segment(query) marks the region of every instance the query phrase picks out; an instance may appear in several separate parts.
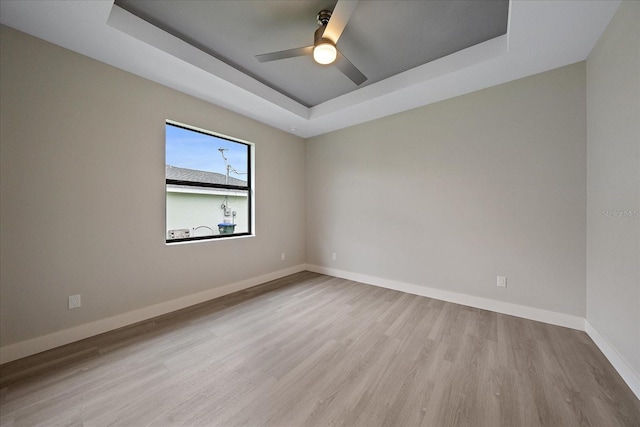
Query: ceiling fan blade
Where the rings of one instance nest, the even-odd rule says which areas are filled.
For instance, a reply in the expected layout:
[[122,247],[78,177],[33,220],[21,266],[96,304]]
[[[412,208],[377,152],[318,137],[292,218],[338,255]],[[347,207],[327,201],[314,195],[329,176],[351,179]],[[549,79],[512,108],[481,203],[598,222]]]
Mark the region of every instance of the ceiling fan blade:
[[365,82],[368,78],[363,74],[343,55],[338,51],[335,66],[358,86]]
[[313,46],[309,46],[305,47],[297,48],[257,55],[255,56],[259,62],[266,62],[284,59],[301,56],[307,55],[311,55],[313,52]]
[[358,3],[358,0],[339,0],[336,5],[327,24],[322,36],[323,38],[327,38],[336,44],[346,26]]

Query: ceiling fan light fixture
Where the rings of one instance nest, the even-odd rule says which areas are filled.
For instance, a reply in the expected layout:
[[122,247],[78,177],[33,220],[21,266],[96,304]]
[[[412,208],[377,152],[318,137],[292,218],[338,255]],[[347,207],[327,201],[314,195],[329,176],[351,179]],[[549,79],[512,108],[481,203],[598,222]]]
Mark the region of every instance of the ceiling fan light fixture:
[[325,39],[321,39],[315,45],[313,51],[313,57],[316,62],[323,65],[327,65],[332,63],[336,60],[337,56],[337,50],[334,44],[330,41]]
[[353,0],[338,0],[334,10],[336,14],[328,10],[321,10],[317,16],[317,20],[318,26],[314,34],[314,45],[280,51],[265,54],[255,55],[259,62],[266,62],[302,56],[312,55],[315,62],[321,65],[327,65],[335,63],[337,59],[336,68],[354,83],[359,86],[367,80],[367,77],[361,72],[342,54],[338,52],[336,45],[342,33],[358,2]]

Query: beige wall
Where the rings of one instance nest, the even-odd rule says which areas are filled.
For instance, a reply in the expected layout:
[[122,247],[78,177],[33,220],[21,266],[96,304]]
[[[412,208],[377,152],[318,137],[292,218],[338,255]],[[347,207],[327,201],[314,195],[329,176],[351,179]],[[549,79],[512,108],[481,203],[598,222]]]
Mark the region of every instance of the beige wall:
[[[307,144],[307,262],[315,265],[583,317],[585,313],[585,220],[586,186],[585,66],[584,62],[310,139]],[[496,288],[497,275],[507,276],[507,289]]]
[[[262,124],[2,26],[0,53],[1,128],[0,133],[1,236],[0,247],[0,339],[2,346],[149,306],[304,263],[304,140]],[[165,245],[164,126],[167,118],[256,143],[256,237],[171,246]],[[82,294],[82,308],[67,310],[67,296]],[[280,260],[281,251],[287,254],[285,262]]]
[[[632,1],[623,3],[587,60],[587,136],[588,140],[587,199],[587,320],[619,355],[633,372],[636,381],[640,381],[640,2]],[[640,397],[640,382],[635,392]]]
[[[306,148],[301,139],[2,26],[0,42],[0,343],[5,346],[302,264],[309,264],[585,317],[638,377],[640,370],[640,225],[633,212],[640,210],[640,49],[640,3],[625,2],[587,61],[414,110],[307,140]],[[167,247],[164,241],[164,119],[172,119],[256,143],[257,237]],[[82,309],[67,310],[67,295],[82,293]],[[508,288],[496,288],[496,275],[508,276]]]

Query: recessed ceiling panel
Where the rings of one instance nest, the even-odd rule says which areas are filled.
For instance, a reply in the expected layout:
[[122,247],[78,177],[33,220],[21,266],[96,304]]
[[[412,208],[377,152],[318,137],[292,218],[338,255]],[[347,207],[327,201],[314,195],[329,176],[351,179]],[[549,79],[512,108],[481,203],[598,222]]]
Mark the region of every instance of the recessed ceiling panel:
[[452,0],[440,1],[380,0],[359,2],[337,44],[338,49],[368,78],[359,87],[333,65],[318,65],[309,55],[262,63],[256,59],[255,55],[312,45],[317,24],[316,17],[319,11],[324,9],[333,10],[338,0],[274,1],[265,0],[249,1],[210,1],[116,0],[115,4],[235,68],[307,107],[311,107],[434,60],[507,33],[509,0]]

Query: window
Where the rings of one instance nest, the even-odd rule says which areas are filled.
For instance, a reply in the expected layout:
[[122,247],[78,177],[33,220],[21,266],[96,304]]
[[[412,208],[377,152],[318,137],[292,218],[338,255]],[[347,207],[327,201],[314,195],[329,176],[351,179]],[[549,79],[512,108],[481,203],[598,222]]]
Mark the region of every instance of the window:
[[252,156],[253,144],[173,122],[166,121],[166,157],[165,166],[166,188],[166,243],[222,238],[236,236],[249,235],[253,233],[252,209],[253,205],[252,176]]

